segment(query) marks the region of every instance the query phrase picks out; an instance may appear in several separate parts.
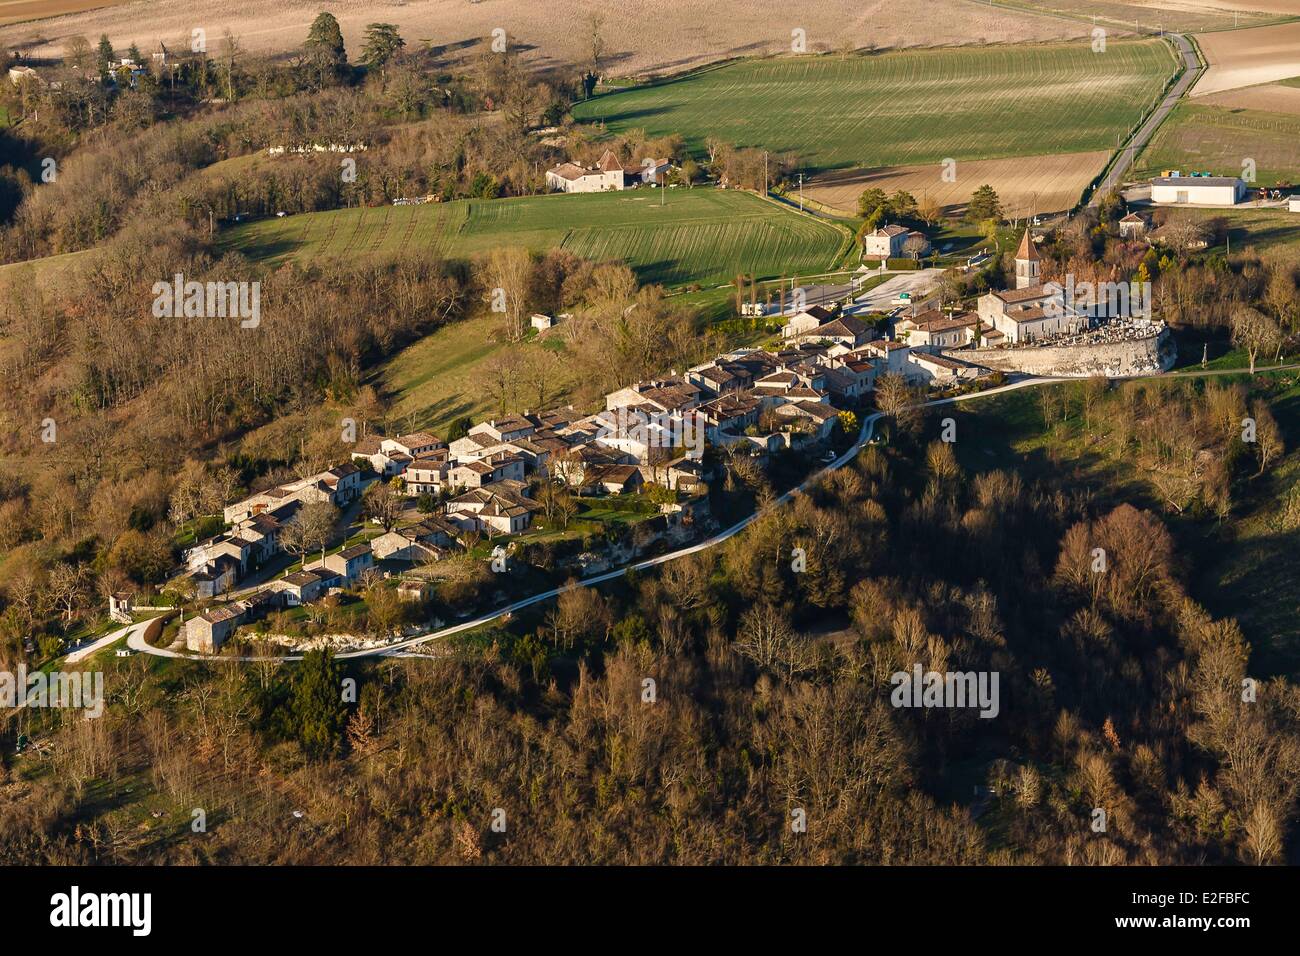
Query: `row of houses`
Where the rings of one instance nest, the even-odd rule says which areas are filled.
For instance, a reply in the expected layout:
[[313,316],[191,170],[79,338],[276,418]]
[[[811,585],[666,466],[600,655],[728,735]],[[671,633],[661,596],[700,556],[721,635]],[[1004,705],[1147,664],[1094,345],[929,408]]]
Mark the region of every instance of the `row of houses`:
[[282,551],[281,532],[304,504],[325,501],[341,509],[358,500],[363,487],[363,473],[354,463],[347,462],[320,473],[256,493],[224,509],[223,517],[227,527],[222,533],[197,543],[182,554],[185,572],[193,582],[196,598],[212,598],[226,592]]
[[183,636],[188,649],[203,653],[216,652],[240,624],[248,623],[274,609],[298,606],[317,600],[332,591],[355,586],[375,567],[375,556],[370,543],[360,543],[340,550],[270,583],[266,588],[252,593],[240,600],[209,608],[185,622]]
[[[187,623],[185,637],[189,649],[210,654],[240,626],[273,607],[299,606],[356,583],[379,562],[418,563],[440,560],[460,548],[465,533],[516,534],[527,530],[542,506],[530,496],[527,478],[535,474],[565,484],[580,494],[617,494],[635,491],[651,483],[691,494],[704,488],[701,458],[705,445],[743,445],[755,455],[827,441],[842,409],[874,387],[876,376],[890,370],[920,382],[960,376],[961,363],[900,342],[860,341],[867,333],[851,320],[845,339],[818,340],[806,335],[776,351],[744,347],[665,378],[637,382],[605,395],[605,409],[584,417],[570,407],[483,420],[449,444],[426,432],[363,439],[352,453],[352,461],[313,476],[251,495],[226,509],[229,530],[190,551],[193,576],[213,575],[213,583],[199,596],[216,597],[279,550],[277,533],[305,502],[325,499],[343,508],[360,494],[367,471],[386,479],[400,478],[407,495],[436,494],[445,498],[441,511],[315,561],[274,582],[253,597],[204,611]],[[845,321],[819,314],[810,318]]]
[[[837,309],[815,306],[793,316],[783,330],[787,343],[816,354],[815,361],[826,369],[832,393],[853,398],[872,388],[877,377],[884,374],[899,374],[913,384],[945,387],[976,379],[984,370],[939,354],[940,350],[970,345],[981,335],[998,339],[998,333],[981,323],[979,317],[970,313],[948,314],[935,309],[928,309],[897,320],[894,326],[896,341],[883,340],[875,327]],[[852,379],[851,388],[841,385],[840,378],[847,375]]]

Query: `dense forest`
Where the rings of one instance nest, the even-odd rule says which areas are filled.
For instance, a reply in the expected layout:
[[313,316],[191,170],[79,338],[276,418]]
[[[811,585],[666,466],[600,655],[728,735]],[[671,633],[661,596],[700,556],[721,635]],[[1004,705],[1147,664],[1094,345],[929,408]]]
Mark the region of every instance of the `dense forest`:
[[[1297,689],[1286,680],[1248,681],[1250,650],[1233,620],[1214,620],[1186,591],[1187,566],[1158,515],[1047,481],[1030,485],[1005,470],[968,473],[948,445],[920,433],[867,450],[790,507],[774,511],[726,546],[620,582],[609,590],[576,589],[545,610],[457,641],[433,658],[344,665],[316,652],[300,665],[180,664],[137,657],[115,662],[104,719],[66,718],[40,771],[8,778],[2,841],[6,862],[619,863],[707,862],[1004,863],[1280,863],[1293,830],[1300,762]],[[1001,712],[991,721],[965,709],[908,710],[890,706],[890,676],[919,664],[930,670],[996,671],[1001,677]],[[1106,571],[1096,572],[1094,548],[1105,549]],[[807,556],[797,572],[793,548]]]

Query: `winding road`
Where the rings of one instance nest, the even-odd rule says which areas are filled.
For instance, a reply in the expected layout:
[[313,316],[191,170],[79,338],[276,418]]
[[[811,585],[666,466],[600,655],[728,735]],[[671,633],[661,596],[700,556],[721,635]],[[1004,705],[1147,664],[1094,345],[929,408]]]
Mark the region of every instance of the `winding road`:
[[[875,423],[884,415],[878,411],[865,419],[856,442],[837,458],[762,509],[700,543],[539,593],[458,624],[377,647],[341,652],[335,656],[339,659],[385,656],[425,656],[412,653],[413,648],[479,627],[536,604],[553,599],[574,588],[587,587],[615,579],[631,570],[638,571],[651,568],[713,548],[739,533],[772,509],[781,507],[819,481],[824,475],[847,464],[872,440]],[[302,655],[233,656],[185,654],[148,645],[143,641],[144,627],[136,627],[128,638],[128,645],[132,650],[157,656],[198,660],[240,661],[245,662],[302,660]],[[1029,377],[996,388],[923,402],[917,408],[929,408],[981,399],[1029,387],[1081,381],[1076,377]],[[1245,369],[1194,369],[1177,372],[1135,376],[1131,378],[1192,378],[1247,374]],[[1300,362],[1257,367],[1257,372],[1300,370]]]
[[[700,543],[533,595],[461,623],[373,648],[365,648],[337,653],[337,659],[401,655],[420,645],[471,630],[533,605],[553,599],[574,588],[596,585],[625,575],[629,570],[640,571],[713,548],[739,533],[772,509],[781,507],[816,483],[826,474],[841,467],[853,459],[873,437],[875,424],[884,414],[876,412],[865,419],[856,442],[833,461],[769,504],[726,529]],[[303,655],[274,655],[240,656],[186,654],[168,649],[152,647],[144,641],[142,628],[128,637],[128,646],[134,651],[172,658],[251,662],[277,660],[288,661],[301,660]],[[1034,377],[984,391],[923,402],[918,408],[934,407],[991,396],[1027,387],[1077,380]]]

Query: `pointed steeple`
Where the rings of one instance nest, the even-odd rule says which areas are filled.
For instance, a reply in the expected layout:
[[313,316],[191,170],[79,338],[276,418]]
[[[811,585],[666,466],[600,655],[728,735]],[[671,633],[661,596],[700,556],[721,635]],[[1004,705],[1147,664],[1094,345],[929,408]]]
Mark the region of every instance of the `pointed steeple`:
[[1032,240],[1030,230],[1026,229],[1016,255],[1017,260],[1039,260],[1040,257]]
[[1040,284],[1041,258],[1032,241],[1030,232],[1027,228],[1015,257],[1016,288],[1021,289],[1034,287]]

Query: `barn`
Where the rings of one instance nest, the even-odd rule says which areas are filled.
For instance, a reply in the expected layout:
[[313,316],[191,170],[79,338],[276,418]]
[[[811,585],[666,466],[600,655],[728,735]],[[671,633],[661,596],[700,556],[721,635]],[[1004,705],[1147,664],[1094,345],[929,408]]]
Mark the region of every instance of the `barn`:
[[1232,177],[1188,176],[1167,176],[1152,178],[1152,202],[1183,205],[1223,206],[1236,204],[1244,198],[1246,190],[1245,184],[1240,178]]

